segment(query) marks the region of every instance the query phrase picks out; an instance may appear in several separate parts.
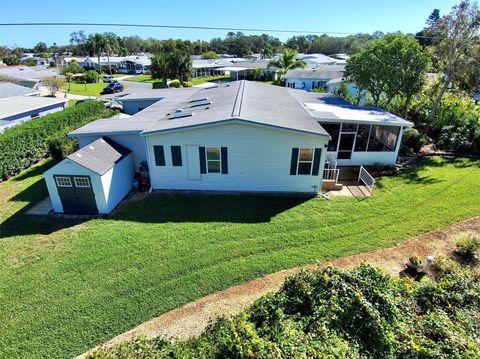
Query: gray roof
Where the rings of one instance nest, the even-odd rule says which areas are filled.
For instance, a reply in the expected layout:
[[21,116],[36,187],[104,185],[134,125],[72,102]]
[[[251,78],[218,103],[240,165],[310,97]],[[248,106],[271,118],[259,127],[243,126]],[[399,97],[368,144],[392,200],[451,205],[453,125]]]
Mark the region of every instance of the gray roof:
[[39,94],[39,92],[31,88],[7,82],[0,82],[0,99],[11,97],[20,96],[28,96],[32,95]]
[[30,67],[28,66],[21,65],[17,66],[11,66],[3,68],[0,68],[0,75],[11,77],[19,79],[34,80],[39,80],[43,78],[56,76],[61,77],[58,73],[49,70],[44,66],[34,66]]
[[[94,135],[129,133],[140,133],[147,134],[159,132],[183,129],[234,120],[259,124],[268,126],[317,135],[328,136],[327,132],[320,126],[306,110],[290,93],[287,88],[269,85],[258,82],[238,81],[209,88],[169,89],[163,89],[161,95],[165,97],[128,119],[103,119],[95,121],[70,133],[70,136]],[[192,116],[173,119],[169,119],[179,108],[185,113],[192,112]],[[192,100],[207,98],[209,103],[202,106],[193,106]],[[144,93],[139,96],[145,97]]]
[[111,140],[106,138],[101,138],[71,154],[67,158],[92,171],[101,175],[105,174],[108,171],[117,163],[130,154],[130,150]]
[[322,79],[327,80],[335,78],[342,77],[344,72],[344,65],[320,65],[316,67],[311,69],[298,69],[290,70],[282,77],[287,78],[314,79]]
[[65,103],[65,99],[61,98],[42,97],[36,96],[19,96],[13,97],[0,99],[0,119],[3,119],[29,112],[42,109],[51,106]]

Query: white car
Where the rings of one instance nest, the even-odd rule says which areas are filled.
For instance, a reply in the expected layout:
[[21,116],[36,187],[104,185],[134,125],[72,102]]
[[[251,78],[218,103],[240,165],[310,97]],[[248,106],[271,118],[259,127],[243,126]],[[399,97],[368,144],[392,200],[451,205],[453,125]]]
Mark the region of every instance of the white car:
[[114,80],[114,76],[110,75],[104,75],[102,78],[103,82],[105,82],[109,83],[113,81]]

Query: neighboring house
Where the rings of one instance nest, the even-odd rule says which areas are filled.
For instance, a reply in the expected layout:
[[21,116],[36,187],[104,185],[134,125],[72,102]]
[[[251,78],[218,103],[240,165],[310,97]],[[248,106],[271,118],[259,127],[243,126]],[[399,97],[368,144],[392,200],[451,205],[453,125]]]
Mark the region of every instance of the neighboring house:
[[49,77],[64,77],[55,72],[48,69],[44,66],[28,66],[20,65],[18,66],[12,66],[1,68],[0,66],[0,76],[5,76],[17,80],[16,82],[21,85],[33,88],[38,84],[41,79]]
[[222,57],[218,59],[194,59],[192,62],[193,72],[192,74],[193,78],[214,76],[219,75],[225,74],[225,70],[221,70],[221,68],[243,63],[251,62],[253,61],[243,58],[239,58],[231,56],[229,57]]
[[344,61],[343,60],[339,60],[329,56],[319,53],[315,53],[313,54],[299,54],[296,58],[297,60],[301,60],[307,63],[307,67],[313,67],[317,65],[331,65],[335,64],[344,63]]
[[[83,151],[68,159],[78,164],[62,164],[53,167],[46,175],[50,196],[56,212],[85,213],[108,213],[132,186],[135,171],[149,179],[152,190],[189,190],[315,194],[321,191],[325,166],[330,164],[335,156],[346,164],[395,163],[403,130],[413,125],[387,112],[351,107],[333,96],[298,91],[257,82],[239,81],[210,88],[161,89],[140,93],[137,100],[150,105],[128,119],[103,119],[95,121],[70,133],[69,136],[78,139],[80,147],[89,153],[97,150],[100,138],[114,148],[119,145],[132,152],[133,168],[119,170],[122,174],[115,182],[102,179],[107,169],[101,171],[84,164],[88,171],[78,172],[79,158],[87,155]],[[91,198],[87,207],[70,210],[67,203],[78,187],[80,192],[88,188],[90,198],[95,197],[96,209],[92,207]],[[111,161],[109,155],[96,154],[89,163],[99,160],[108,163],[108,171],[116,172],[117,157],[124,154],[119,149]],[[117,194],[117,187],[122,189],[109,206],[103,205],[106,194]],[[118,100],[134,103],[135,93]],[[65,186],[71,186],[70,194],[63,195]],[[78,179],[79,187],[75,183],[75,175],[86,179]],[[65,179],[54,180],[55,175]]]
[[341,89],[342,84],[344,84],[349,96],[353,99],[358,99],[358,105],[363,106],[367,103],[366,94],[366,90],[360,90],[354,82],[345,80],[341,77],[335,78],[328,81],[325,85],[328,93],[335,94]]
[[35,62],[37,66],[42,65],[48,65],[48,62],[46,58],[44,58],[36,56],[25,56],[27,57],[22,57],[20,60],[21,63],[24,64],[28,62],[33,61]]
[[66,106],[66,103],[64,99],[46,97],[32,96],[18,96],[16,97],[12,97],[0,99],[0,133],[4,131],[7,128],[15,126],[27,121],[40,117],[47,114],[63,110]]
[[344,65],[320,65],[311,69],[296,69],[290,70],[282,76],[285,80],[285,86],[289,88],[307,90],[305,91],[310,91],[316,88],[323,88],[331,79],[342,77],[344,72]]
[[260,69],[262,74],[265,76],[270,76],[271,80],[276,80],[277,76],[278,68],[269,65],[269,60],[257,60],[253,61],[236,63],[226,67],[222,67],[217,69],[217,70],[225,73],[229,73],[231,80],[235,81],[242,80],[246,79],[249,70],[253,70]]
[[145,74],[150,72],[151,61],[149,56],[127,56],[119,63],[117,71],[118,73],[135,74]]
[[40,92],[29,87],[19,85],[14,83],[6,82],[0,82],[0,99],[2,99],[19,96],[39,96]]

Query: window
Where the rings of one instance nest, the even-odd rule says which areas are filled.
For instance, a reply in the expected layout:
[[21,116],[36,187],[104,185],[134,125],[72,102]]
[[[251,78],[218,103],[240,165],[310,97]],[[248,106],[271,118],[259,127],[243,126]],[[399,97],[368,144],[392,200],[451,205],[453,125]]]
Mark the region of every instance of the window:
[[337,151],[337,147],[338,143],[340,128],[340,124],[336,123],[325,123],[319,122],[319,123],[327,132],[332,138],[328,143],[327,147],[327,151]]
[[342,126],[342,132],[346,132],[355,133],[357,130],[357,125],[355,124],[343,123]]
[[221,171],[221,161],[220,148],[218,147],[208,147],[206,148],[207,168],[207,172],[210,173],[220,173]]
[[182,159],[181,150],[181,146],[171,146],[172,165],[175,166],[182,166]]
[[373,125],[370,134],[370,138],[368,146],[368,151],[395,151],[399,133],[399,127],[387,126]]
[[56,183],[58,188],[59,187],[72,187],[71,179],[68,177],[55,177]]
[[165,162],[164,147],[160,145],[157,145],[153,146],[155,161],[156,166],[165,166]]
[[74,177],[75,186],[77,187],[81,187],[88,188],[90,187],[90,182],[88,177]]
[[357,151],[366,151],[370,134],[371,126],[372,125],[359,125],[356,137],[355,147],[354,150]]
[[301,148],[299,151],[298,163],[297,172],[298,175],[310,175],[311,173],[313,161],[313,154],[314,150],[310,148],[310,149]]

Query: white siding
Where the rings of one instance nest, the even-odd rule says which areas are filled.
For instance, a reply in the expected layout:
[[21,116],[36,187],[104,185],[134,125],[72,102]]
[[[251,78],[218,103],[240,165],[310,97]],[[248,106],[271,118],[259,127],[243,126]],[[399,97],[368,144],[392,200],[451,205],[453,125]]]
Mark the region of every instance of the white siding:
[[101,180],[103,187],[103,191],[106,202],[105,206],[100,213],[110,213],[125,196],[129,193],[132,188],[133,176],[133,166],[132,155],[130,154],[119,162],[109,171],[102,176]]
[[[153,189],[213,190],[293,192],[318,192],[321,187],[321,183],[325,152],[325,139],[318,136],[296,133],[243,124],[225,124],[216,126],[162,134],[157,134],[146,137],[149,159],[150,176]],[[186,145],[194,145],[204,147],[228,147],[228,174],[210,173],[199,175],[200,179],[189,180]],[[296,175],[290,175],[290,169],[292,148],[322,148],[322,157],[320,163],[320,172],[318,176]],[[173,168],[170,146],[179,144],[182,149],[182,158],[183,166]],[[166,166],[156,166],[153,151],[153,145],[164,145]]]
[[398,153],[394,151],[390,152],[370,152],[360,151],[362,152],[353,151],[350,159],[346,160],[338,159],[336,163],[340,166],[347,166],[374,165],[378,164],[385,165],[394,165],[397,159]]
[[62,213],[63,209],[62,204],[57,189],[53,175],[81,175],[90,176],[92,187],[94,191],[97,207],[100,213],[105,213],[101,211],[106,209],[106,202],[102,187],[103,187],[100,176],[96,173],[68,159],[67,158],[44,173],[44,175],[51,201],[55,212]]
[[[112,135],[108,134],[104,136],[127,148],[132,151],[133,157],[133,163],[135,171],[139,171],[140,164],[142,161],[146,161],[147,159],[145,152],[145,145],[144,140],[142,136],[136,134],[128,135]],[[78,136],[79,147],[82,148],[98,139],[103,136]]]

